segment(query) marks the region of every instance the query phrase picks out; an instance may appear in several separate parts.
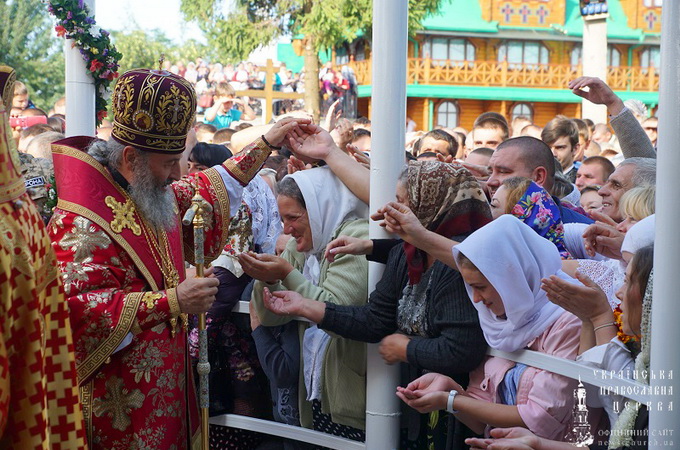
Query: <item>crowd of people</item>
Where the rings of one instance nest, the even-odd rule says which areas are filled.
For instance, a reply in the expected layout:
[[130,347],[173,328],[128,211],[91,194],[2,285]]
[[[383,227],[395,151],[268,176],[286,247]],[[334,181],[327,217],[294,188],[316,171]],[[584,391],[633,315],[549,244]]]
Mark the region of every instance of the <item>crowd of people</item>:
[[[394,394],[402,401],[400,449],[504,448],[559,448],[583,443],[575,407],[577,380],[487,354],[488,348],[509,352],[528,349],[648,383],[649,353],[656,168],[656,119],[639,113],[638,104],[621,101],[599,78],[580,77],[568,85],[574,94],[608,107],[609,125],[560,116],[541,126],[521,117],[510,122],[496,111],[480,114],[470,131],[460,128],[406,132],[406,148],[394,151],[405,163],[395,188],[395,199],[369,217],[371,123],[366,117],[350,121],[337,112],[336,75],[322,74],[322,84],[332,102],[326,119],[318,125],[303,110],[285,114],[269,125],[241,126],[256,113],[234,93],[258,79],[249,67],[196,63],[167,67],[157,84],[149,84],[146,70],[122,74],[114,92],[113,120],[98,129],[98,138],[64,138],[63,104],[49,114],[35,114],[21,82],[6,99],[27,193],[12,196],[8,208],[19,211],[30,195],[47,227],[35,223],[53,242],[39,254],[55,252],[44,264],[60,270],[62,295],[71,317],[66,344],[76,362],[69,379],[80,388],[80,407],[75,401],[70,418],[84,424],[76,436],[94,448],[189,448],[197,435],[195,372],[200,343],[193,314],[207,312],[211,415],[234,413],[304,427],[358,441],[365,440],[366,382],[366,343],[377,343],[384,362],[401,366],[401,381]],[[586,385],[591,448],[646,449],[647,407],[603,392]],[[307,449],[313,446],[239,429],[210,425],[211,449]],[[194,231],[179,222],[197,192],[211,205],[202,242],[209,268],[204,279],[193,277]],[[34,437],[18,426],[17,402],[1,411],[0,432],[17,448]],[[201,84],[213,84],[214,98],[201,123],[194,120]],[[368,260],[385,264],[384,274],[372,292],[368,288]],[[169,107],[163,96],[189,99],[183,109],[153,117],[147,112]],[[378,221],[396,238],[368,240],[368,220]],[[2,261],[5,273],[15,273],[18,259],[7,249]],[[12,359],[0,379],[21,376]],[[239,300],[250,303],[250,315],[232,312]],[[43,116],[45,121],[24,127],[18,119]],[[43,323],[43,340],[58,339]],[[15,345],[4,325],[5,349]],[[8,137],[2,151],[11,155],[13,143]],[[68,439],[53,432],[52,443]]]

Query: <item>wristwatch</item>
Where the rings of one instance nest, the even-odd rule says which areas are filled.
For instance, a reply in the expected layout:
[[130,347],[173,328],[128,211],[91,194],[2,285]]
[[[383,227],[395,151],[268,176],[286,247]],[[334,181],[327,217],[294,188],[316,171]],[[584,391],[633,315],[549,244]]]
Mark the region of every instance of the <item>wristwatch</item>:
[[452,414],[456,414],[460,411],[453,409],[453,403],[455,398],[458,393],[456,390],[450,390],[449,395],[447,401],[446,411]]

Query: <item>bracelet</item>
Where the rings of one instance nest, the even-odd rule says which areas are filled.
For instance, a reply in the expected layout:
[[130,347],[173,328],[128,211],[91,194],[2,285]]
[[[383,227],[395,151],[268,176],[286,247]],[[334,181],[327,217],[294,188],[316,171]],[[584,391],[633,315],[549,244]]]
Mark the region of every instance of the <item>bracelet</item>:
[[267,141],[264,135],[261,135],[262,139],[267,146],[275,150],[279,150],[283,147],[279,146],[278,147],[271,144]]
[[452,414],[456,414],[460,411],[453,409],[453,403],[455,398],[458,393],[456,390],[450,390],[449,395],[447,401],[446,411]]
[[594,328],[594,331],[596,331],[603,328],[611,326],[617,326],[616,322],[610,322],[612,323],[607,323]]

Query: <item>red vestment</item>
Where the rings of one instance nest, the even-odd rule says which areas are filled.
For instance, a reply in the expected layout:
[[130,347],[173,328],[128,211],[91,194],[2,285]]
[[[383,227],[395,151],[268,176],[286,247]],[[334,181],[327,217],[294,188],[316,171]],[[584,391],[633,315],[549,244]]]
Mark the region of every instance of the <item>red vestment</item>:
[[53,155],[59,202],[48,228],[62,273],[70,309],[83,408],[90,447],[110,450],[135,448],[186,449],[199,442],[199,418],[187,350],[186,332],[181,323],[176,287],[184,278],[184,261],[193,259],[193,228],[181,226],[179,219],[190,206],[196,184],[202,196],[213,206],[213,213],[207,217],[205,240],[206,262],[219,255],[225,243],[229,224],[229,188],[223,177],[232,177],[243,187],[255,175],[271,150],[260,138],[246,148],[242,156],[225,161],[221,169],[213,168],[173,183],[171,187],[175,195],[178,217],[175,228],[169,232],[153,230],[140,216],[127,192],[117,184],[108,169],[82,150],[89,144],[92,138],[76,137],[53,143]]

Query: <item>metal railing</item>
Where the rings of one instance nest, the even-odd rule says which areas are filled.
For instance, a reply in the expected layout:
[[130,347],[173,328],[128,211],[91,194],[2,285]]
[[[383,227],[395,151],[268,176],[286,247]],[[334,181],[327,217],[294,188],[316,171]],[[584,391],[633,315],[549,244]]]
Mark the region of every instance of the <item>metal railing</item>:
[[[649,386],[609,373],[604,374],[596,369],[576,362],[530,350],[522,350],[510,353],[493,349],[489,349],[486,354],[503,358],[548,371],[598,387],[602,390],[619,389],[618,394],[644,404],[650,402]],[[354,441],[305,428],[234,414],[226,414],[210,418],[210,424],[232,427],[299,441],[321,446],[337,450],[366,450],[365,443]],[[249,314],[249,307],[248,302],[240,301],[231,312]],[[301,321],[309,321],[303,318],[295,318]]]

